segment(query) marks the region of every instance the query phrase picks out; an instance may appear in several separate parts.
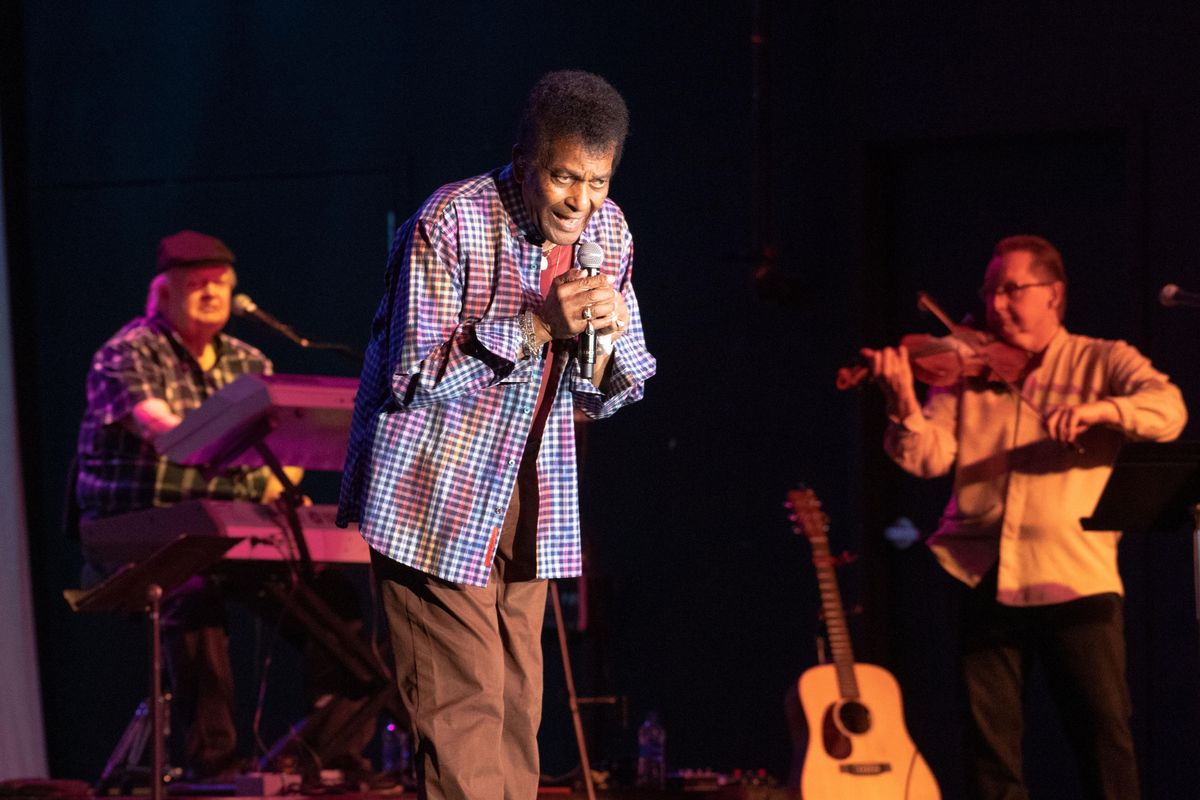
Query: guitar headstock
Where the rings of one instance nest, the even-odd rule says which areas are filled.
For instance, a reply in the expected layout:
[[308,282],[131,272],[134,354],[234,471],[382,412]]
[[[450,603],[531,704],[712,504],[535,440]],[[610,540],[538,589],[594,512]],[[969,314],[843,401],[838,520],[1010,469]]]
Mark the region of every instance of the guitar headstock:
[[793,533],[805,535],[810,540],[827,537],[829,522],[827,515],[823,512],[820,501],[813,490],[802,485],[789,491],[785,505],[790,511],[789,518],[793,524]]

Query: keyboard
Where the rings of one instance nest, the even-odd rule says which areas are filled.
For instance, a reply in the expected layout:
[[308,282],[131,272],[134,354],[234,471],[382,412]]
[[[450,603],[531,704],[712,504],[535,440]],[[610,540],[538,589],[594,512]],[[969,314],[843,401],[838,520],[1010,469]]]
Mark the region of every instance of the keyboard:
[[243,374],[205,400],[201,406],[187,414],[179,425],[155,439],[155,448],[176,463],[201,466],[215,470],[230,466],[257,467],[265,463],[257,447],[265,446],[281,464],[319,471],[340,471],[344,463],[358,380],[338,377],[282,374],[270,376]]
[[[154,508],[81,523],[80,532],[83,552],[88,561],[98,564],[120,564],[140,561],[179,536],[217,536],[243,539],[223,556],[225,561],[292,561],[300,559],[286,516],[275,507],[246,501],[194,500],[163,508]],[[314,505],[301,507],[296,510],[312,561],[316,563],[365,564],[370,560],[369,549],[355,525],[343,529],[335,526],[336,505]]]

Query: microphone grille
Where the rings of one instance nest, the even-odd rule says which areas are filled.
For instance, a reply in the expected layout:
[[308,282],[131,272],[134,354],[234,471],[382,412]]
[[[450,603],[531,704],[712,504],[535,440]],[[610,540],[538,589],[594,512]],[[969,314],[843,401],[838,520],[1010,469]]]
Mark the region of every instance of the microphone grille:
[[1177,301],[1176,297],[1179,291],[1179,287],[1174,284],[1166,284],[1161,289],[1159,295],[1159,301],[1161,305],[1168,307],[1176,305]]
[[577,255],[577,259],[581,268],[587,270],[599,270],[604,261],[604,254],[603,250],[597,243],[588,241],[580,244]]
[[239,293],[232,298],[232,312],[236,315],[244,315],[242,314],[253,312],[257,307],[253,300],[247,294]]

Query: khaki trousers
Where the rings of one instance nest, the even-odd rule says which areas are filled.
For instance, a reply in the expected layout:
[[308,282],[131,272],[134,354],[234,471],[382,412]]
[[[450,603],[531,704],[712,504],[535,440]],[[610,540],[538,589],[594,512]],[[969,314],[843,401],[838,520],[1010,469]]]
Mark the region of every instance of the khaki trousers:
[[533,800],[537,793],[540,765],[536,738],[541,716],[543,682],[541,640],[547,593],[547,581],[535,579],[528,537],[518,534],[519,500],[515,495],[501,532],[488,586],[484,588],[454,584],[408,567],[375,552],[371,553],[389,626],[400,694],[413,725],[419,798],[431,800]]

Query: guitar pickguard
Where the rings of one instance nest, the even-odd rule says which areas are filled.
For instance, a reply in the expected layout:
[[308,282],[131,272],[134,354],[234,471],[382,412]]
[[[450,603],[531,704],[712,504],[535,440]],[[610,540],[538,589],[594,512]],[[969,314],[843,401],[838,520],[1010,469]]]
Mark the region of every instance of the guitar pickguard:
[[825,752],[833,759],[841,760],[849,757],[851,753],[851,741],[836,722],[836,716],[837,704],[830,704],[823,715],[821,728],[822,732],[822,740]]

